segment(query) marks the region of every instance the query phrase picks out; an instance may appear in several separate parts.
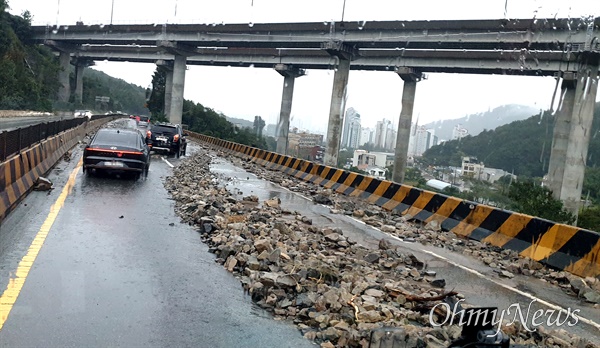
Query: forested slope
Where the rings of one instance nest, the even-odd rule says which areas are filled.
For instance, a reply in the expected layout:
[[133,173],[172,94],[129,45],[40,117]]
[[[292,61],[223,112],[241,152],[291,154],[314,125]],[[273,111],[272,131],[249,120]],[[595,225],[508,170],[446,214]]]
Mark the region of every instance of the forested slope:
[[59,67],[51,51],[45,47],[29,44],[31,36],[30,25],[31,16],[27,12],[20,16],[14,16],[7,12],[7,0],[0,0],[0,109],[27,109],[45,111],[52,111],[52,101],[58,89],[58,83],[56,77]]
[[[476,136],[468,136],[459,140],[452,140],[433,147],[424,153],[423,160],[427,164],[447,166],[460,166],[462,156],[475,156],[488,167],[503,169],[519,176],[536,177],[541,177],[547,173],[554,126],[554,116],[549,112],[545,112],[540,115],[533,116],[525,120],[513,122],[495,129],[485,131]],[[600,139],[597,135],[600,128],[600,103],[596,103],[587,162],[588,167],[600,167]]]
[[[73,104],[73,92],[70,103],[57,103],[56,99],[59,86],[58,81],[58,75],[60,68],[56,56],[49,48],[32,43],[31,16],[27,11],[20,16],[13,15],[7,12],[8,5],[6,0],[0,0],[0,109],[9,110],[31,110],[42,111],[88,109],[96,110],[100,108],[96,103],[96,96],[106,96],[110,98],[110,102],[102,108],[114,111],[120,110],[125,112],[139,114],[149,114],[145,106],[146,101],[144,88],[130,84],[121,79],[114,78],[93,69],[86,68],[84,74],[83,99],[82,104]],[[74,90],[74,68],[70,66],[71,86]]]

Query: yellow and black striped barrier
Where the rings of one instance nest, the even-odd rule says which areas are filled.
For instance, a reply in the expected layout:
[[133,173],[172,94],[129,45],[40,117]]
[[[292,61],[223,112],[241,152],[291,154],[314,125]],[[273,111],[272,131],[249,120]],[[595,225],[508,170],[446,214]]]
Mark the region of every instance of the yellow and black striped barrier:
[[385,180],[378,179],[352,172],[223,140],[195,133],[189,132],[194,137],[202,142],[219,147],[232,153],[246,158],[271,169],[278,170],[302,180],[311,182],[345,195],[361,198],[390,211],[397,211],[404,215],[409,215],[412,219],[426,223],[436,221],[443,230],[450,231],[460,236],[519,252],[521,256],[530,258],[557,269],[564,270],[582,277],[596,277],[600,275],[600,237],[599,233],[522,214],[504,210]]
[[46,174],[61,158],[70,149],[77,144],[80,139],[85,135],[86,129],[92,129],[112,119],[113,118],[105,118],[103,119],[93,120],[63,132],[45,140],[27,149],[0,163],[0,223],[33,188],[38,178]]

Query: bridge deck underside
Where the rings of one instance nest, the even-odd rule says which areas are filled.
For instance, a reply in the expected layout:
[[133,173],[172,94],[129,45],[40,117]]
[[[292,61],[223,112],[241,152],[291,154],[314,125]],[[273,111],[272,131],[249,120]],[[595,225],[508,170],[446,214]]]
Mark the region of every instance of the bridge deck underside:
[[81,57],[97,60],[152,62],[161,59],[172,60],[174,53],[187,56],[187,63],[201,65],[271,67],[277,63],[292,64],[305,68],[330,69],[338,63],[322,48],[324,43],[338,43],[358,49],[358,56],[353,58],[351,69],[391,71],[396,67],[410,67],[425,72],[441,72],[530,75],[552,75],[559,71],[577,71],[575,62],[582,52],[600,53],[600,43],[590,39],[598,34],[600,26],[600,18],[585,19],[558,19],[427,21],[354,22],[282,23],[256,24],[223,24],[115,25],[101,26],[78,25],[66,27],[33,27],[35,40]]

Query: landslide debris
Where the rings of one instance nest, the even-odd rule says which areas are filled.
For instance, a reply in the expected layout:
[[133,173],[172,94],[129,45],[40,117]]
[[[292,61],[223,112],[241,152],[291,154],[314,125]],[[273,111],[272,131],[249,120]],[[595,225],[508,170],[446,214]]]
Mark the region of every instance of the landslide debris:
[[[195,227],[217,262],[239,279],[243,289],[257,305],[273,313],[275,320],[287,320],[293,322],[307,339],[316,341],[323,347],[367,347],[372,330],[382,327],[394,327],[403,330],[407,346],[444,347],[460,336],[461,328],[456,325],[433,327],[430,318],[442,323],[447,313],[442,306],[433,307],[442,302],[453,304],[463,297],[450,289],[446,289],[444,277],[426,269],[425,263],[412,254],[403,252],[393,246],[389,241],[381,240],[375,250],[357,244],[339,229],[315,227],[309,218],[298,213],[286,210],[285,204],[276,198],[260,202],[257,196],[239,197],[222,186],[223,178],[218,178],[209,171],[211,157],[206,149],[201,149],[197,154],[182,162],[165,181],[165,186],[176,202],[176,211],[183,221]],[[519,324],[508,328],[513,342],[535,346],[578,347],[594,347],[588,341],[562,332],[551,335],[541,328],[535,333],[526,332]],[[381,210],[371,209],[352,209],[352,213],[372,217],[372,221],[385,221],[391,217]],[[302,187],[306,190],[310,189],[306,184],[279,176],[279,183],[288,187]],[[345,209],[336,196],[327,192],[335,205]],[[404,229],[408,228],[398,220],[393,228]]]

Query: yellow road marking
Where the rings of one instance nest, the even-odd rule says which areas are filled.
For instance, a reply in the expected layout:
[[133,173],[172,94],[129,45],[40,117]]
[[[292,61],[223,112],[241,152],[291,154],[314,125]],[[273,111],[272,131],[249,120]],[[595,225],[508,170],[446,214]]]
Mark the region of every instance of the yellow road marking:
[[46,238],[55,220],[67,197],[75,184],[76,176],[82,165],[82,160],[81,158],[76,167],[71,173],[65,186],[56,201],[51,207],[48,215],[31,244],[26,255],[20,261],[16,271],[9,281],[6,289],[0,297],[0,331],[8,318],[8,316],[19,295],[26,280],[28,274],[43,245]]

